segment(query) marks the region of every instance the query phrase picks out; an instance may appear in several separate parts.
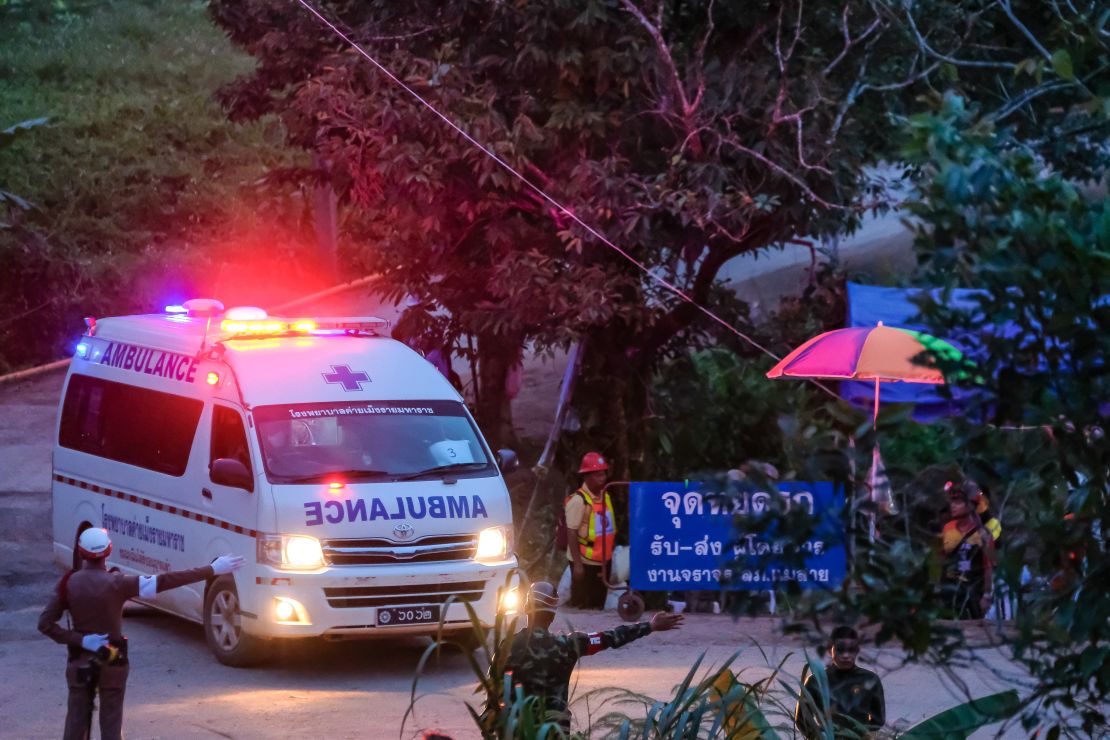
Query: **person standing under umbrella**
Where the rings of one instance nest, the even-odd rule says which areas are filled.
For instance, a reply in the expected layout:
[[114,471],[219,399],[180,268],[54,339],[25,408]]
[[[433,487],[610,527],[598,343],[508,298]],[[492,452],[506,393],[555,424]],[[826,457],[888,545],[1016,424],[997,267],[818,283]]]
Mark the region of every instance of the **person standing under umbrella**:
[[[945,524],[941,533],[941,543],[944,559],[941,586],[942,595],[952,607],[957,619],[982,619],[993,601],[993,564],[995,544],[1001,534],[1001,523],[991,515],[984,521],[978,510],[979,505],[985,503],[981,490],[973,480],[966,479],[960,482],[947,482],[945,488],[949,505],[950,521]],[[983,506],[983,512],[990,512]]]

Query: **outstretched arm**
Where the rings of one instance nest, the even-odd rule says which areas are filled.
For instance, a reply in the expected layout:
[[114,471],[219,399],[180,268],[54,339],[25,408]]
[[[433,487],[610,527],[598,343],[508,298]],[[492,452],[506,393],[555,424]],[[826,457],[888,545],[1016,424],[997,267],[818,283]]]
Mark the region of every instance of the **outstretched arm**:
[[150,598],[158,593],[192,583],[202,581],[215,575],[221,575],[229,573],[242,567],[244,563],[243,557],[226,555],[218,558],[210,565],[181,571],[176,571],[155,575],[139,577],[132,582],[129,578],[125,583],[127,589],[134,588],[134,594],[129,595]]
[[660,612],[653,616],[651,622],[642,622],[632,625],[621,625],[611,630],[600,631],[588,633],[574,633],[574,638],[580,655],[592,655],[607,649],[620,647],[655,631],[666,631],[677,628],[683,622],[683,615]]

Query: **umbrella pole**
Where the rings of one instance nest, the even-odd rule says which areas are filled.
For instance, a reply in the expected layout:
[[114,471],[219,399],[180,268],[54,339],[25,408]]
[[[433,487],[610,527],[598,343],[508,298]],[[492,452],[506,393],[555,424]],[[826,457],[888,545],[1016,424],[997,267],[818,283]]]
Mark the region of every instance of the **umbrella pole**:
[[[869,479],[869,498],[873,506],[869,513],[869,542],[874,543],[876,539],[876,521],[875,506],[877,502],[875,498],[876,481],[876,465],[873,451],[873,459]],[[874,450],[878,450],[877,421],[879,411],[880,393],[879,379],[875,377],[874,384],[873,429],[875,435],[874,446]]]
[[879,379],[875,377],[874,384],[874,391],[873,396],[874,400],[873,409],[873,430],[877,431],[877,420],[879,412],[880,390]]

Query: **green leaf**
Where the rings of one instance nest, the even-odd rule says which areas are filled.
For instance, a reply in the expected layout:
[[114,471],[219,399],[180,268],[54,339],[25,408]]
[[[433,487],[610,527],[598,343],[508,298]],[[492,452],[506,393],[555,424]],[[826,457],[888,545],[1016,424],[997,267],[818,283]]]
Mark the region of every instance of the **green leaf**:
[[959,705],[926,719],[912,727],[899,737],[903,740],[963,740],[980,727],[1007,719],[1015,714],[1020,707],[1020,700],[1015,690],[1008,690]]
[[1063,79],[1070,80],[1074,80],[1074,71],[1071,57],[1067,50],[1059,49],[1053,55],[1051,61],[1052,66],[1055,72]]

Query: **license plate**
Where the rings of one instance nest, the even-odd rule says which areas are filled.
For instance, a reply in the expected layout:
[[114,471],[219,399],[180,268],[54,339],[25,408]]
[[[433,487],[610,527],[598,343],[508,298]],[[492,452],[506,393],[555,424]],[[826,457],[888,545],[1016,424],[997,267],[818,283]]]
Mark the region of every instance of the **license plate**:
[[440,606],[435,604],[430,606],[422,606],[387,608],[377,608],[377,625],[381,627],[396,626],[419,624],[438,623],[440,616]]

